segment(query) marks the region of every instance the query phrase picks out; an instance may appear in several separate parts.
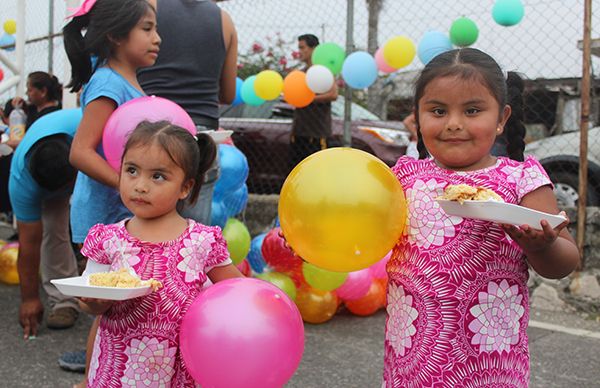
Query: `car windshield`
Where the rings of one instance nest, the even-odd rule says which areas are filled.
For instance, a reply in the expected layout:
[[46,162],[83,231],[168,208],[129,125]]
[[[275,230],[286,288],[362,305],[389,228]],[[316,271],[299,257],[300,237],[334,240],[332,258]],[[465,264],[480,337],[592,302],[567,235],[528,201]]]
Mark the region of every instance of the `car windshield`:
[[[246,104],[242,104],[235,106],[223,106],[221,113],[221,117],[226,118],[257,118],[261,119],[280,118],[292,118],[293,108],[281,101],[274,100],[272,101],[267,101],[258,106],[253,106]],[[379,117],[365,108],[353,102],[352,105],[352,120],[371,120],[376,121],[381,120]],[[332,103],[332,116],[340,118],[343,118],[344,108],[344,99],[340,98]]]

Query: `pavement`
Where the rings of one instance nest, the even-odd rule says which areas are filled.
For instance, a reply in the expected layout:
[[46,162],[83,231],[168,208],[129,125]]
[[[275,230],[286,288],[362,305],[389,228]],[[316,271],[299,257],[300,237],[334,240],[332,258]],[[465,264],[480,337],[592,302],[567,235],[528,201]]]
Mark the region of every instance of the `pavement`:
[[[328,322],[320,325],[305,324],[305,351],[300,366],[286,387],[302,388],[367,387],[381,387],[381,378],[385,314],[381,311],[371,317],[356,317],[343,310]],[[566,387],[600,387],[600,322],[586,318],[576,313],[562,313],[538,311],[532,311],[529,330],[531,361],[531,388]],[[36,339],[24,341],[17,318],[19,299],[19,287],[0,284],[0,387],[69,387],[80,380],[83,375],[61,370],[56,362],[62,352],[83,349],[92,318],[82,314],[74,328],[64,330],[50,330],[43,326]]]

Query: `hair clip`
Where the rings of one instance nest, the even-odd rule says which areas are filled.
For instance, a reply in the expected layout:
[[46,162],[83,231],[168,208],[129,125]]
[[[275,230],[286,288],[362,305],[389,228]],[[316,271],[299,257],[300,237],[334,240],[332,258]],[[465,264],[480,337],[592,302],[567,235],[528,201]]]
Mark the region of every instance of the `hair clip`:
[[72,14],[66,17],[66,19],[74,18],[75,17],[82,16],[90,12],[97,0],[84,0],[82,4],[77,8],[69,8],[69,12],[70,11],[74,12]]

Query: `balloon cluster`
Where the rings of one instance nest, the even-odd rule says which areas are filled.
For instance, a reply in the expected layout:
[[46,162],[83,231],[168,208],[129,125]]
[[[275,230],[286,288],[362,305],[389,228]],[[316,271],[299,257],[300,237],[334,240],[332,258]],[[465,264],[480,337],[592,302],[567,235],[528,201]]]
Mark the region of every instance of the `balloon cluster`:
[[17,242],[8,243],[5,241],[0,240],[0,282],[7,283],[5,284],[15,285],[19,284],[19,277],[17,269],[17,262],[19,246]]
[[352,314],[366,316],[373,314],[385,305],[385,298],[387,279],[385,267],[389,258],[389,253],[374,264],[364,269],[350,272],[336,272],[323,269],[303,260],[290,248],[283,236],[280,228],[274,228],[268,232],[257,236],[252,241],[248,259],[250,265],[258,278],[273,284],[286,293],[296,304],[304,321],[311,323],[323,323],[329,321],[336,313],[343,303]]
[[7,51],[15,51],[15,44],[16,40],[14,36],[16,32],[17,28],[16,21],[13,19],[9,19],[4,22],[3,26],[4,34],[0,38],[0,47],[5,46],[10,46],[10,47],[3,48]]
[[248,189],[246,183],[249,171],[248,161],[244,154],[237,148],[233,145],[227,144],[219,144],[218,149],[218,153],[220,169],[220,175],[215,185],[212,203],[211,225],[217,225],[223,228],[229,218],[234,217],[243,211],[247,204],[248,198]]

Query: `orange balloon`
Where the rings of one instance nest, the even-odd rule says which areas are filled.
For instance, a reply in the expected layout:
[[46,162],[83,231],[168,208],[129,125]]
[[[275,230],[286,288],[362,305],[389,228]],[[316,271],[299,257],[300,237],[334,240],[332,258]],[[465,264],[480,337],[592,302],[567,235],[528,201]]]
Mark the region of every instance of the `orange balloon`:
[[306,82],[306,74],[303,72],[295,69],[286,76],[283,82],[283,91],[284,99],[292,106],[300,108],[307,106],[314,100],[315,94],[308,86]]
[[386,297],[385,288],[377,281],[373,281],[367,294],[367,295],[357,300],[348,301],[344,302],[346,306],[351,313],[361,316],[368,316],[373,314],[385,305]]
[[338,299],[334,292],[318,290],[308,287],[304,287],[297,290],[297,293],[295,302],[299,310],[304,321],[310,323],[323,323],[331,319],[336,313],[338,306]]
[[15,285],[19,284],[19,277],[17,269],[18,247],[5,247],[0,253],[0,281],[8,284]]

